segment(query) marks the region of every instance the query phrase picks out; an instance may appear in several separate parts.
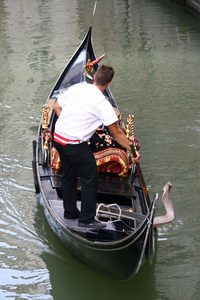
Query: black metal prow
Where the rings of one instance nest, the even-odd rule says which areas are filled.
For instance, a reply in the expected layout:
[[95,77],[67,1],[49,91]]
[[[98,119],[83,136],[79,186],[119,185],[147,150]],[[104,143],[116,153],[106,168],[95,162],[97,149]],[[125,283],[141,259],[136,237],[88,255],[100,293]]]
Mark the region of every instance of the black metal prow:
[[90,26],[91,28],[92,25],[95,13],[97,4],[97,1],[95,1],[93,12],[93,13]]

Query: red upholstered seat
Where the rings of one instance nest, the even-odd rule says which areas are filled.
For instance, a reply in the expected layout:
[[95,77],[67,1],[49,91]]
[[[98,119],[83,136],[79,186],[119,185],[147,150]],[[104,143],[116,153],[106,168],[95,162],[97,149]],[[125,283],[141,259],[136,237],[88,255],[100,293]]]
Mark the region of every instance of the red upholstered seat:
[[[94,153],[94,158],[95,156],[98,172],[113,173],[117,174],[120,176],[127,176],[129,168],[129,158],[127,152],[121,149],[117,148],[108,148]],[[57,170],[62,168],[59,155],[56,149],[53,146],[51,154],[51,164],[53,169],[57,169]]]
[[129,158],[127,152],[121,149],[117,148],[108,148],[94,153],[94,154],[96,161],[98,172],[116,173],[120,175],[121,176],[127,176],[129,168]]

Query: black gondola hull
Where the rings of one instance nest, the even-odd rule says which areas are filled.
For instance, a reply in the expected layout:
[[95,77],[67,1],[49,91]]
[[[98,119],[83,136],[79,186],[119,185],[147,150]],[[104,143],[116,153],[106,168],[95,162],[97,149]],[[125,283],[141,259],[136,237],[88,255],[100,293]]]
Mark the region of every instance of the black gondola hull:
[[[126,280],[132,278],[138,271],[142,263],[147,259],[153,251],[153,227],[152,223],[154,211],[154,205],[149,206],[139,178],[135,178],[131,185],[129,178],[123,179],[119,177],[111,178],[108,181],[106,176],[99,184],[98,197],[102,200],[113,198],[120,199],[119,205],[123,204],[122,208],[129,218],[131,214],[134,225],[130,227],[124,224],[125,229],[117,229],[113,230],[120,221],[115,221],[107,222],[108,225],[106,229],[102,229],[97,232],[90,232],[86,230],[81,232],[77,226],[77,221],[71,223],[63,218],[62,193],[59,185],[61,181],[62,173],[55,173],[50,167],[43,163],[43,140],[42,136],[43,130],[43,120],[42,118],[39,127],[37,141],[34,145],[34,152],[33,167],[36,191],[41,193],[41,199],[45,214],[49,224],[55,234],[62,242],[71,254],[83,263],[96,271],[117,279]],[[89,58],[92,62],[95,58],[92,45],[91,34],[92,28],[91,26],[83,41],[61,74],[49,95],[47,102],[52,99],[56,99],[57,94],[74,84],[85,81],[92,83],[90,78],[88,78],[84,68]],[[108,87],[104,93],[108,100],[115,109],[117,105]],[[53,132],[56,120],[55,114],[53,110],[49,120],[48,128]],[[129,213],[133,202],[135,203],[136,213]],[[93,71],[89,75],[92,77],[98,66],[96,64]],[[126,204],[126,210],[123,209]]]
[[[142,250],[144,246],[144,242],[148,229],[149,219],[147,218],[138,230],[127,239],[117,242],[105,243],[101,242],[94,243],[82,238],[74,232],[65,227],[62,226],[61,222],[57,220],[57,218],[53,216],[51,211],[46,204],[43,197],[41,197],[41,203],[43,206],[46,218],[52,230],[70,253],[81,262],[92,269],[109,277],[121,280],[127,280],[133,277],[138,272],[140,267],[147,257],[145,255],[141,257]],[[151,225],[148,235],[150,237],[154,227]],[[151,240],[150,244],[152,244]]]

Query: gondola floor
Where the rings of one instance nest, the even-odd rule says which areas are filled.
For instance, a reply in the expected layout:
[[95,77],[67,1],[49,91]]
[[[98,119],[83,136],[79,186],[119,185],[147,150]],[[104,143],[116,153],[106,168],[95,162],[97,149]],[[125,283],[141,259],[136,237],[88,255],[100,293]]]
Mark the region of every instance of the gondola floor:
[[[64,216],[63,201],[61,200],[49,200],[52,209],[56,215],[56,217],[60,219],[60,220],[63,224],[67,228],[74,230],[78,232],[82,232],[95,231],[96,229],[91,230],[87,228],[81,227],[78,226],[78,219],[65,219]],[[122,230],[127,230],[127,225],[123,222],[123,218],[127,218],[133,222],[137,222],[135,221],[141,222],[145,219],[143,215],[132,212],[127,211],[127,207],[125,206],[121,208],[121,217],[123,224],[121,223]],[[108,220],[105,222],[106,226],[107,227],[103,230],[116,230],[116,226],[113,226],[117,220],[121,219],[116,217],[117,214],[116,209],[111,208],[111,213],[113,220]],[[77,206],[80,211],[81,208],[81,202],[77,200]],[[100,210],[101,213],[107,215],[107,212]],[[128,230],[133,230],[133,228],[131,229],[128,225]]]

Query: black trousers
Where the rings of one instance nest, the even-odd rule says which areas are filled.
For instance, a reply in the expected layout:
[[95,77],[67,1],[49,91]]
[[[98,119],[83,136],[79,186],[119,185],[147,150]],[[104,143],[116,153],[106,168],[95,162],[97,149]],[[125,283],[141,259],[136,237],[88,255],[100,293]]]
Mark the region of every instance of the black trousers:
[[81,210],[79,220],[86,222],[93,222],[96,212],[97,190],[98,179],[98,175],[95,158],[90,148],[87,143],[74,144],[62,145],[56,142],[55,141],[55,146],[59,153],[61,161],[63,172],[62,190],[63,196],[63,203],[65,211],[65,215],[70,218],[76,216],[78,211],[76,204],[77,198],[77,176],[81,176],[80,177],[82,183],[81,194]]

